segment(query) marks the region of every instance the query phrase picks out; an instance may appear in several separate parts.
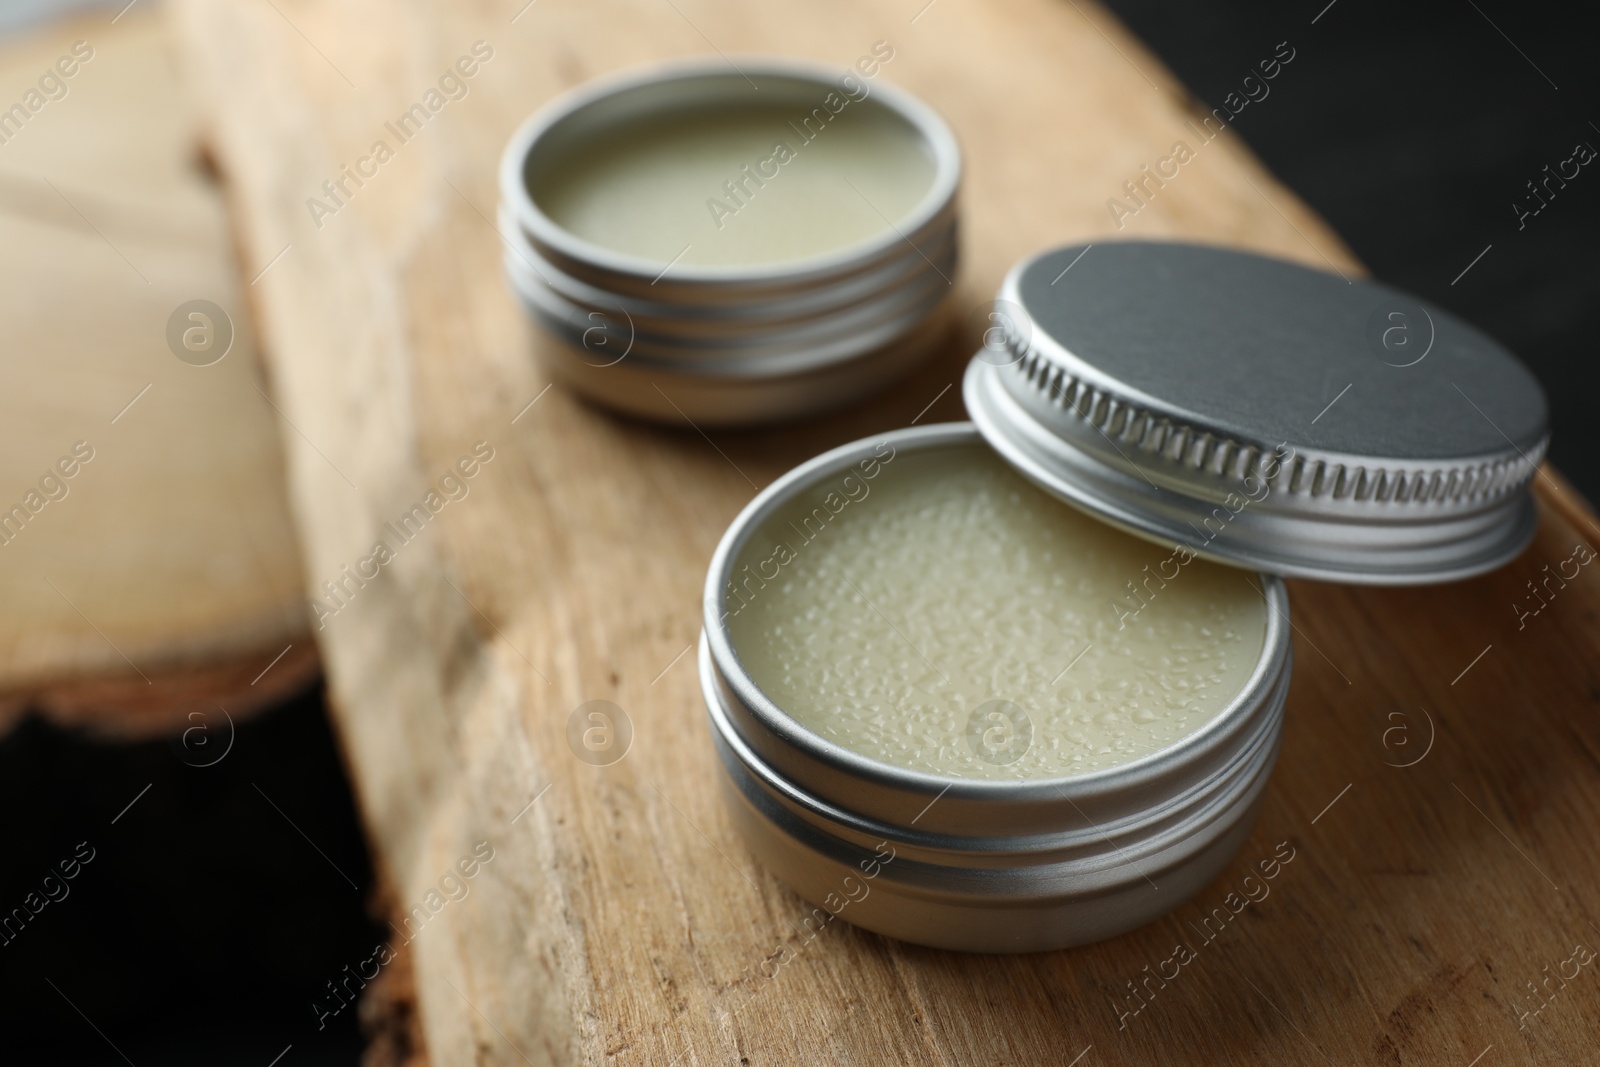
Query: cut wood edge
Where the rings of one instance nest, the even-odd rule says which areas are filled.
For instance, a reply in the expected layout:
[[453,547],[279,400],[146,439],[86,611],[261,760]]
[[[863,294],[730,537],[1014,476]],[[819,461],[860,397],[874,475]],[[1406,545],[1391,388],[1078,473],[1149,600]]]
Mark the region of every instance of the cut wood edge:
[[[357,1011],[361,1033],[367,1044],[361,1058],[361,1067],[426,1067],[429,1061],[425,1049],[413,956],[408,943],[388,941],[394,957],[362,990]],[[403,920],[403,912],[391,883],[379,870],[379,885],[373,896],[372,912],[392,930],[398,930],[394,920]]]
[[219,710],[236,721],[289,700],[315,685],[321,679],[321,658],[310,636],[302,636],[279,649],[221,663],[200,662],[158,670],[141,677],[126,671],[61,681],[44,686],[11,688],[0,692],[0,735],[32,713],[59,727],[82,731],[100,739],[126,742],[179,733],[194,723],[197,715],[211,721]]

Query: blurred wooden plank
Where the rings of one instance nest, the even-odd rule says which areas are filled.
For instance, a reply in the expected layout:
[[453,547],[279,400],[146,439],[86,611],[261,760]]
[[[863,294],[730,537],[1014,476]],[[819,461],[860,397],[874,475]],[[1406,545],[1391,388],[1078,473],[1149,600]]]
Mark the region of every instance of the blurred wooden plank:
[[[901,945],[836,924],[810,942],[796,924],[808,908],[753,863],[722,815],[691,655],[704,567],[720,532],[757,487],[823,448],[885,428],[961,416],[957,376],[977,341],[971,329],[886,397],[820,422],[715,438],[621,422],[545,385],[528,360],[529,331],[499,277],[494,163],[514,124],[558,90],[631,63],[707,50],[783,52],[847,64],[881,38],[897,49],[885,76],[925,96],[951,120],[967,150],[965,307],[984,302],[1014,259],[1050,242],[1170,235],[1219,240],[1350,272],[1360,269],[1334,235],[1223,133],[1120,230],[1105,201],[1191,133],[1185,94],[1146,52],[1091,3],[816,3],[377,4],[374,0],[179,0],[174,9],[252,264],[294,247],[258,286],[276,399],[306,437],[289,440],[290,482],[313,591],[342,573],[477,440],[496,449],[464,500],[450,505],[319,631],[361,805],[399,914],[437,902],[408,944],[429,1052],[436,1063],[1068,1063],[1471,1063],[1578,1061],[1600,1044],[1600,980],[1586,971],[1520,1031],[1528,990],[1583,942],[1597,948],[1597,612],[1600,595],[1587,571],[1521,632],[1512,608],[1532,576],[1596,534],[1583,508],[1547,506],[1537,545],[1517,564],[1474,582],[1423,590],[1364,590],[1295,582],[1297,665],[1284,752],[1259,825],[1235,868],[1174,916],[1104,945],[1026,958],[965,957]],[[304,204],[480,38],[496,51],[472,84],[319,229]],[[1280,841],[1296,851],[1271,893],[1132,1015],[1130,994]],[[616,701],[634,721],[633,751],[603,770],[574,760],[564,737],[569,713],[594,698]],[[481,840],[496,850],[463,901],[442,903],[440,879]]]
[[[288,517],[277,418],[259,388],[259,369],[220,195],[198,159],[193,113],[175,74],[167,23],[154,13],[133,11],[113,25],[103,11],[7,41],[0,55],[0,99],[25,109],[0,115],[0,314],[9,358],[0,365],[0,647],[0,707],[7,718],[31,707],[73,724],[125,735],[170,729],[194,710],[245,712],[304,686],[318,669],[301,592],[300,559]],[[236,328],[232,349],[215,365],[200,367],[180,361],[168,347],[166,322],[176,307],[198,297],[222,307]],[[290,645],[297,646],[263,675],[263,669]]]

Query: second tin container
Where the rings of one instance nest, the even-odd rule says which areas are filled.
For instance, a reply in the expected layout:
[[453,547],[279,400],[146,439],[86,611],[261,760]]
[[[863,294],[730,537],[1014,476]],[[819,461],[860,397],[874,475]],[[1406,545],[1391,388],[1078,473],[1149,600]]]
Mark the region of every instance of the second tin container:
[[513,136],[501,163],[500,229],[508,242],[503,264],[513,289],[549,339],[537,349],[552,375],[595,401],[643,417],[718,426],[790,418],[847,402],[882,386],[928,352],[940,333],[957,266],[956,196],[962,167],[953,134],[928,106],[883,81],[881,54],[842,72],[810,63],[756,57],[676,63],[603,79],[568,94],[537,113]]

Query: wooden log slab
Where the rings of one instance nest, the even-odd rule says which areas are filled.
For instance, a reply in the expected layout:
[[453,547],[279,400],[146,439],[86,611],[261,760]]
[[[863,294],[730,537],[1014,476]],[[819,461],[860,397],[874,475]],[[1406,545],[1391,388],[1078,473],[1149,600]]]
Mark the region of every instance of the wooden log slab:
[[[1538,541],[1516,564],[1475,581],[1428,589],[1376,590],[1293,582],[1296,665],[1283,752],[1257,827],[1234,867],[1172,916],[1102,945],[1032,957],[969,957],[898,944],[833,921],[812,937],[799,922],[811,910],[752,861],[722,812],[691,652],[705,565],[726,524],[761,486],[823,448],[895,426],[962,417],[957,376],[978,338],[970,323],[923,369],[878,399],[825,420],[739,434],[648,427],[614,418],[546,385],[529,358],[534,339],[501,280],[494,165],[514,125],[558,91],[635,62],[705,52],[772,51],[847,65],[881,39],[896,51],[884,74],[939,107],[964,142],[966,264],[957,285],[963,310],[986,301],[1013,260],[1051,242],[1179,235],[1257,249],[1348,273],[1360,269],[1338,239],[1252,158],[1230,131],[1203,145],[1146,207],[1119,218],[1106,201],[1193,132],[1185,91],[1098,6],[1081,1],[712,4],[703,0],[384,4],[371,0],[180,0],[172,5],[251,269],[292,247],[257,286],[274,399],[302,435],[286,438],[291,490],[338,721],[376,856],[396,898],[395,937],[412,961],[427,1053],[438,1064],[965,1064],[1580,1063],[1600,1044],[1600,965],[1577,960],[1600,947],[1598,572],[1589,565],[1519,627],[1528,582],[1597,538],[1592,516],[1546,477]],[[329,215],[306,206],[479,40],[494,50],[468,86]],[[368,582],[325,591],[479,442],[494,451],[468,484]],[[570,714],[596,698],[622,707],[634,730],[627,757],[602,768],[576,758],[567,741]],[[1279,37],[1300,48],[1278,78],[1314,61],[1306,19],[1274,14]],[[1273,856],[1284,860],[1266,894],[1238,906],[1246,878]],[[459,900],[444,891],[479,847],[493,849]],[[1308,383],[1308,418],[1329,400]]]
[[[119,735],[149,734],[185,724],[190,712],[238,714],[282,698],[315,677],[318,659],[308,633],[298,549],[289,521],[278,422],[264,391],[220,192],[198,157],[193,111],[176,77],[167,22],[157,14],[135,9],[111,25],[112,11],[31,32],[0,51],[0,99],[24,107],[0,119],[0,313],[8,358],[0,366],[0,722],[32,708],[63,722]],[[211,338],[220,346],[230,330],[232,346],[208,367],[180,360],[168,346],[168,322],[176,308],[203,299],[222,311]]]

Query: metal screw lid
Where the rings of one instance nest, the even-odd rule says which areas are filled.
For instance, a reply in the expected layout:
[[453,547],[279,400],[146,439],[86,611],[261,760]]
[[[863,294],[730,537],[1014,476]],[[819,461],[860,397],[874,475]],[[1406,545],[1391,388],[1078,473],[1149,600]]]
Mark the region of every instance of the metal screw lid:
[[1217,560],[1286,575],[1368,584],[1416,584],[1452,580],[1487,571],[1514,558],[1531,539],[1537,517],[1529,486],[1549,441],[1547,400],[1533,376],[1501,345],[1450,313],[1386,286],[1224,248],[1160,242],[1121,242],[1052,249],[1022,262],[1009,273],[990,315],[991,329],[965,375],[967,410],[993,448],[1042,488],[1137,534]]

